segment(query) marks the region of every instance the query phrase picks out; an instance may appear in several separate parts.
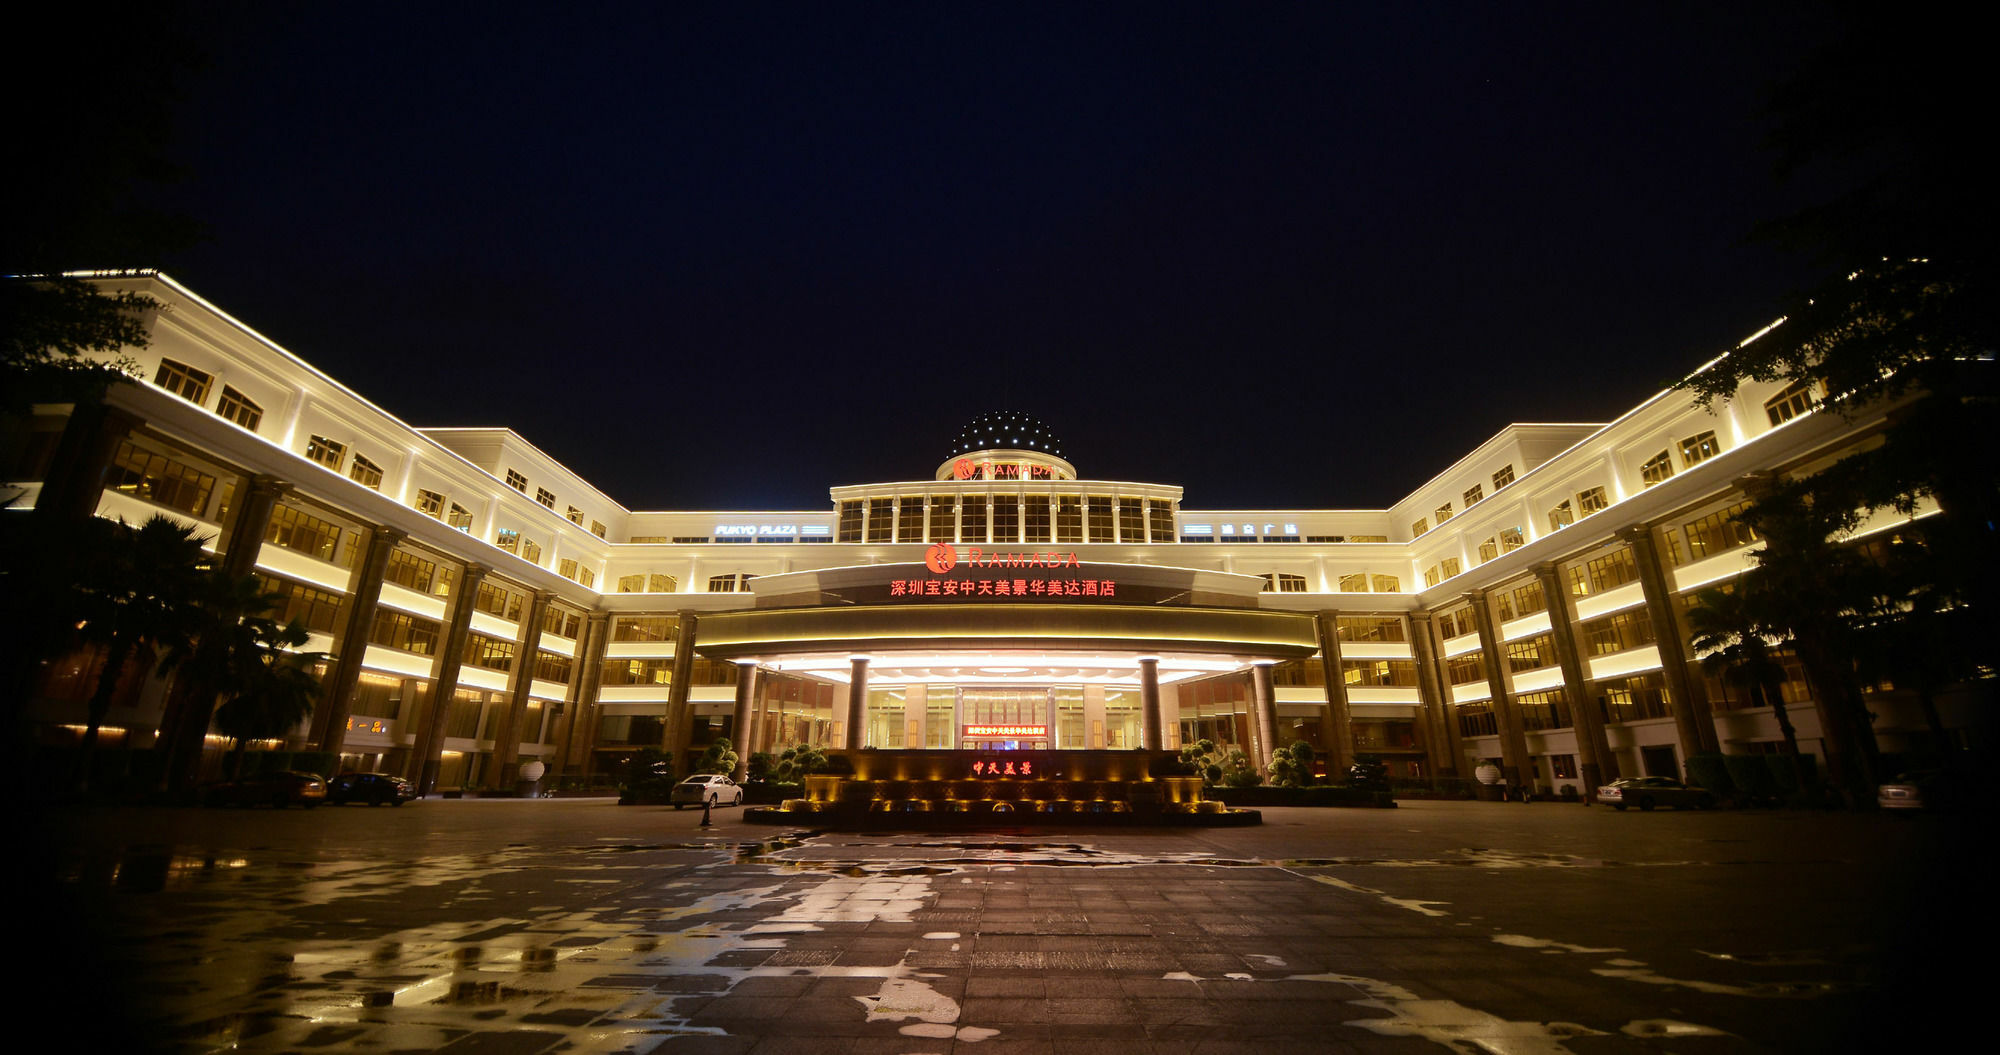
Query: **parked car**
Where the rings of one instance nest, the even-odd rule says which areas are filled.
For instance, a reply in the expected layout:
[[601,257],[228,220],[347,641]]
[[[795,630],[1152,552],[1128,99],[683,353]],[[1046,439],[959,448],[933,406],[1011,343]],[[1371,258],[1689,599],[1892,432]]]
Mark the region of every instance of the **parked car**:
[[677,810],[693,805],[700,805],[705,802],[711,805],[740,805],[743,799],[743,788],[727,776],[716,774],[700,774],[690,777],[675,785],[671,794],[671,800]]
[[1878,785],[1878,806],[1885,810],[1912,811],[1949,809],[1954,803],[1950,783],[1945,773],[1934,770],[1924,770],[1899,774],[1893,779]]
[[326,801],[330,803],[365,803],[370,806],[388,805],[399,806],[418,797],[415,787],[412,783],[400,777],[384,773],[349,773],[336,774],[327,784]]
[[1621,778],[1597,789],[1597,796],[1601,802],[1621,811],[1632,805],[1648,812],[1657,806],[1708,809],[1715,805],[1713,794],[1703,788],[1691,786],[1671,777],[1648,776],[1642,777]]
[[211,785],[204,790],[203,802],[211,806],[253,806],[267,804],[277,808],[295,805],[310,809],[320,804],[327,796],[327,782],[317,775],[298,771],[280,770],[257,773],[235,780]]

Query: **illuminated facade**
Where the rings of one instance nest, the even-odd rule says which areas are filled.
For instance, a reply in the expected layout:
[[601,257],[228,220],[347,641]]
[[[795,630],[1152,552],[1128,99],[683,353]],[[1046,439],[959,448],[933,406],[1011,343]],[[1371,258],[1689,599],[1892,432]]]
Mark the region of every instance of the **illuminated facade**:
[[[1681,614],[1690,592],[1744,571],[1754,538],[1731,517],[1757,476],[1811,470],[1871,436],[1881,423],[1815,412],[1812,392],[1752,384],[1713,413],[1667,391],[1605,424],[1510,425],[1385,510],[1187,509],[1179,486],[1083,477],[1046,424],[1005,412],[975,418],[927,477],[832,487],[827,506],[804,511],[629,511],[507,428],[413,429],[160,274],[100,279],[158,301],[134,383],[115,388],[103,413],[44,406],[10,457],[10,479],[30,481],[16,508],[141,520],[160,512],[199,526],[230,567],[263,575],[329,655],[329,696],[295,742],[341,752],[352,765],[424,776],[442,787],[510,787],[519,763],[539,759],[560,775],[585,776],[644,746],[692,753],[720,735],[763,752],[807,742],[832,748],[1171,749],[1203,737],[1259,758],[1296,738],[1311,741],[1336,773],[1359,754],[1384,758],[1398,777],[1467,775],[1489,760],[1514,780],[1557,792],[1609,773],[1676,773],[1694,752],[1771,752],[1781,737],[1771,714],[1693,663]],[[88,656],[54,669],[33,706],[52,738],[76,721],[89,688]],[[134,678],[112,713],[113,736],[149,743],[164,694],[156,682]],[[1912,706],[1886,694],[1873,701],[1885,749],[1921,724]],[[1806,749],[1820,742],[1802,676],[1785,687]]]

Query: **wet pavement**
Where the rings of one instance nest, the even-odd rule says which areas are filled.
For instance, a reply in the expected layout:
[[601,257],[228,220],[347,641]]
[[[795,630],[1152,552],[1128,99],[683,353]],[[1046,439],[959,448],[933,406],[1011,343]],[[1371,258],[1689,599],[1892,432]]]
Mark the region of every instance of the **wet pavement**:
[[1270,810],[1258,829],[965,834],[815,832],[743,825],[732,810],[701,830],[698,814],[596,801],[424,801],[400,809],[75,811],[47,814],[22,916],[16,1006],[79,1050],[447,1052],[462,1055],[562,1052],[1408,1052],[1819,1051],[1986,1035],[1978,973],[1948,965],[1957,953],[1991,948],[1992,925],[1968,859],[1985,819],[1751,812],[1627,814],[1575,806],[1412,802],[1395,811]]

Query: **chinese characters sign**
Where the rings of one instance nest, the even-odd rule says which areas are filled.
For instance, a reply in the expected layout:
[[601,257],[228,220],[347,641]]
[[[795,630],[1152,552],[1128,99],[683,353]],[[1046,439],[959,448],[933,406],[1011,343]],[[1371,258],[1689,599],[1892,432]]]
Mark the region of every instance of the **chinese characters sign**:
[[971,765],[971,771],[975,777],[1034,776],[1034,764],[1032,760],[1022,759],[1018,763],[1012,760],[1004,761],[974,761]]
[[[963,554],[951,543],[938,542],[926,550],[924,565],[930,577],[892,580],[888,584],[889,599],[943,598],[1022,599],[1094,599],[1118,596],[1116,579],[1078,577],[1083,565],[1074,552],[1006,552],[970,547]],[[1020,577],[986,577],[979,574],[986,568],[1018,573]]]
[[1055,598],[1064,597],[1087,598],[1116,596],[1116,581],[1107,579],[932,579],[892,580],[888,586],[891,598],[918,596],[937,597],[970,596]]
[[995,737],[1018,738],[1046,738],[1048,726],[1036,724],[983,724],[963,726],[963,738]]

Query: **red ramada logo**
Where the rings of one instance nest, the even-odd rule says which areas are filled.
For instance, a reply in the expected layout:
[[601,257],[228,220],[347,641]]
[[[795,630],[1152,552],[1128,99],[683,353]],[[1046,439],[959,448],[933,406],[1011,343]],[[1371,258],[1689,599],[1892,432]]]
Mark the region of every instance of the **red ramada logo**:
[[953,466],[953,475],[960,480],[972,479],[977,470],[971,460],[966,458],[959,458]]
[[926,553],[925,563],[933,573],[942,574],[949,572],[957,563],[957,552],[951,544],[940,542],[930,546]]

